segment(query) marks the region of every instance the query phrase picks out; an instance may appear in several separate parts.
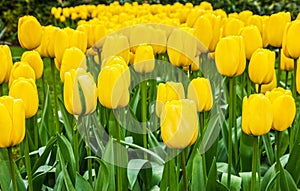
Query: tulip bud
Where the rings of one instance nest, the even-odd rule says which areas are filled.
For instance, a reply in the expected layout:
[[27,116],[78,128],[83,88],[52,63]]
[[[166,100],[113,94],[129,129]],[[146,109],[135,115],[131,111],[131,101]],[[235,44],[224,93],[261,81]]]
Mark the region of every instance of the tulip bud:
[[193,100],[196,104],[198,113],[199,112],[208,111],[212,108],[213,102],[212,92],[210,83],[208,79],[198,77],[198,78],[192,80],[189,85],[188,88],[188,99]]
[[79,67],[85,68],[86,67],[85,62],[85,56],[83,52],[78,48],[74,47],[73,47],[66,49],[64,52],[61,65],[60,74],[61,81],[64,82],[64,74],[72,69],[76,69]]
[[213,13],[210,17],[211,22],[212,26],[212,39],[209,45],[209,50],[212,52],[214,52],[217,44],[219,42],[221,35],[221,16],[214,16]]
[[299,41],[300,27],[300,20],[295,20],[295,21],[288,23],[285,28],[283,36],[282,48],[285,55],[290,58],[296,59],[300,57],[300,51],[299,47],[300,39]]
[[[51,58],[55,57],[55,44],[57,32],[60,30],[58,27],[54,27],[54,26],[49,25],[47,26],[43,26],[42,29],[42,38],[40,46],[36,49],[42,57],[51,57]],[[61,43],[61,42],[62,41],[58,42]]]
[[[142,44],[150,44],[151,42],[151,37],[154,29],[153,28],[146,25],[136,25],[130,30],[130,34],[129,38],[130,46],[135,54],[136,47]],[[141,35],[142,34],[144,35]]]
[[12,83],[17,79],[20,77],[24,77],[24,78],[36,80],[35,76],[35,72],[33,68],[26,62],[16,62],[13,66],[11,72],[9,80],[9,87],[11,87]]
[[27,51],[22,54],[21,60],[22,62],[26,62],[34,69],[35,73],[36,79],[38,79],[42,77],[44,68],[43,61],[41,58],[40,54],[37,51],[33,50],[31,51]]
[[4,97],[0,97],[0,111],[1,115],[0,122],[0,148],[5,148],[14,146],[20,144],[23,140],[25,136],[25,114],[23,101],[20,99],[14,99],[13,97],[9,96],[2,96]]
[[97,104],[97,90],[96,85],[93,78],[91,74],[87,72],[83,69],[82,68],[78,68],[77,70],[73,69],[68,72],[65,73],[64,94],[64,100],[65,106],[67,110],[70,114],[77,115],[86,115],[91,113],[95,111]]
[[261,32],[263,43],[263,47],[267,47],[269,44],[267,30],[267,28],[269,20],[270,17],[268,16],[262,16],[262,24],[263,22],[262,27],[262,32]]
[[14,81],[13,82],[11,86],[9,91],[9,95],[13,97],[22,99],[24,103],[25,111],[25,117],[28,118],[32,117],[33,116],[37,113],[38,109],[39,101],[37,89],[35,82],[33,79],[29,79],[23,78],[21,77]]
[[281,56],[280,57],[280,70],[287,71],[293,71],[294,69],[294,60],[290,58],[286,57],[282,49],[280,52]]
[[240,35],[243,37],[245,45],[246,55],[246,57],[249,61],[254,51],[259,48],[262,48],[262,38],[260,33],[257,27],[252,25],[253,26],[247,26],[242,28],[240,32]]
[[276,71],[274,70],[273,78],[271,82],[267,84],[261,84],[261,88],[260,92],[258,92],[259,85],[257,84],[255,85],[256,89],[256,92],[260,93],[266,93],[267,91],[271,91],[273,89],[277,87],[277,82]]
[[253,25],[257,27],[261,34],[262,34],[263,28],[263,20],[261,16],[259,15],[253,15],[249,17],[246,23],[247,23],[248,27],[249,26]]
[[154,29],[154,31],[155,35],[153,35],[151,41],[151,45],[153,48],[154,54],[161,54],[166,52],[166,48],[167,40],[166,32],[164,30],[158,29]]
[[137,47],[136,50],[134,58],[134,62],[133,66],[136,72],[143,73],[147,73],[152,72],[155,66],[155,59],[152,46],[144,44]]
[[184,88],[182,84],[183,83],[170,82],[165,83],[167,84],[161,83],[158,85],[156,103],[156,113],[158,117],[160,117],[162,110],[162,109],[167,102],[173,100],[177,100],[186,98],[185,97]]
[[221,39],[217,45],[216,49],[215,54],[216,65],[218,70],[222,75],[231,77],[233,76],[237,76],[243,73],[245,69],[246,65],[246,58],[244,42],[243,38],[240,36],[229,36]]
[[[300,76],[299,78],[300,74],[300,67],[297,67],[296,76],[296,88],[298,93],[300,94]],[[300,60],[299,58],[297,61],[297,65],[299,66]]]
[[204,14],[205,12],[204,10],[196,9],[192,9],[192,10],[187,17],[187,21],[186,22],[188,27],[192,27],[196,21],[198,17]]
[[274,73],[275,57],[275,52],[274,52],[267,49],[258,48],[253,54],[250,60],[248,68],[249,77],[251,81],[257,84],[267,84],[271,82],[273,78]]
[[2,84],[4,82],[8,82],[9,80],[9,78],[13,64],[12,63],[12,57],[10,49],[7,45],[0,45],[0,62],[2,67],[0,71],[0,84]]
[[192,100],[182,99],[180,100],[173,100],[166,103],[160,117],[161,117],[160,125],[161,127],[161,132],[162,138],[165,144],[170,148],[177,148],[182,149],[194,143],[198,135],[198,118],[195,104]]
[[265,134],[269,132],[272,126],[273,117],[272,106],[271,102],[265,95],[261,94],[253,94],[248,97],[250,98],[244,97],[243,101],[242,110],[242,128],[243,132],[249,135],[260,136]]
[[207,16],[203,15],[199,17],[198,17],[196,21],[193,26],[194,29],[195,27],[195,31],[194,34],[203,45],[208,49],[209,46],[212,40],[213,36],[213,30],[211,22],[208,18]]
[[87,36],[84,32],[76,30],[73,30],[73,31],[70,37],[70,47],[76,47],[80,49],[83,53],[85,53],[87,49]]
[[31,50],[36,48],[40,45],[42,36],[42,28],[40,24],[36,18],[32,16],[27,16],[29,15],[19,18],[18,25],[18,38],[19,42],[22,47],[23,48]]
[[240,20],[236,18],[227,18],[224,23],[223,26],[223,37],[235,35],[239,35],[240,30],[243,26],[244,28],[244,23]]
[[243,10],[245,11],[240,12],[238,16],[240,20],[244,22],[245,23],[247,23],[248,19],[253,15],[252,11],[247,10]]

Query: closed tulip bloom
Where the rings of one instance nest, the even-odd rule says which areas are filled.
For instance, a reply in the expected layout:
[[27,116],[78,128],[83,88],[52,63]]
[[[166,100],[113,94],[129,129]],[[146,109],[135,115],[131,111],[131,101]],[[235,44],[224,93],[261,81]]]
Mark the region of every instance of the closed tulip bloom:
[[192,145],[195,141],[197,137],[198,133],[198,118],[195,104],[192,100],[182,99],[180,100],[173,100],[166,103],[160,117],[161,117],[160,124],[161,128],[161,132],[162,138],[167,147],[172,148],[184,149],[186,147]]
[[300,57],[300,50],[299,45],[300,41],[299,37],[300,31],[300,20],[296,20],[292,22],[291,22],[286,25],[283,37],[283,46],[282,46],[284,54],[288,57],[291,58],[296,59]]
[[248,27],[249,26],[253,25],[256,26],[259,30],[262,35],[263,25],[263,20],[261,16],[259,15],[253,15],[249,17],[246,23],[247,23]]
[[243,101],[242,110],[242,128],[243,132],[249,135],[259,136],[263,135],[267,133],[271,130],[272,126],[273,118],[272,106],[271,102],[268,97],[262,94],[253,94],[248,97],[250,98],[244,97]]
[[133,66],[136,72],[143,73],[147,73],[152,72],[155,66],[155,59],[152,46],[144,44],[137,47],[136,50],[134,58],[134,62]]
[[85,33],[87,37],[87,48],[89,48],[93,46],[94,44],[94,40],[93,29],[92,24],[88,23],[86,23],[84,24],[78,25],[77,29],[76,27],[76,30],[81,31]]
[[193,27],[194,23],[196,22],[197,18],[205,13],[205,11],[200,9],[194,9],[188,14],[186,22],[188,27]]
[[194,29],[195,27],[195,31],[194,34],[203,45],[207,48],[208,48],[212,40],[213,36],[213,30],[211,22],[207,16],[203,15],[199,17],[198,17],[196,21],[193,26]]
[[9,80],[9,87],[11,87],[11,85],[14,81],[20,77],[24,77],[24,78],[36,80],[35,76],[35,72],[33,68],[26,62],[16,62],[13,66],[11,72]]
[[120,107],[125,107],[129,102],[129,91],[128,89],[129,85],[128,83],[129,79],[127,79],[127,74],[128,68],[121,64],[112,64],[114,65],[105,66],[100,72],[98,78],[98,98],[101,104],[106,107],[112,109],[114,109]]
[[54,53],[55,53],[56,67],[59,71],[60,69],[62,60],[64,52],[70,46],[69,41],[69,37],[67,32],[65,31],[67,30],[59,29],[56,34],[55,38]]
[[173,100],[177,100],[186,98],[185,97],[184,88],[182,84],[183,83],[170,82],[166,82],[168,83],[161,83],[158,85],[156,103],[156,113],[158,117],[160,117],[162,110],[162,109],[167,102]]
[[161,54],[166,52],[166,51],[167,40],[166,31],[159,29],[154,29],[155,35],[152,36],[151,41],[151,45],[153,48],[154,54]]
[[[300,67],[297,67],[296,76],[296,88],[298,93],[300,94]],[[297,60],[297,65],[299,65],[300,61],[300,59]]]
[[223,28],[223,37],[235,35],[239,35],[240,30],[243,26],[244,28],[244,23],[240,20],[236,18],[228,18],[224,21]]
[[37,79],[41,78],[43,74],[44,67],[43,60],[42,60],[40,55],[37,51],[33,50],[31,51],[27,51],[22,54],[21,60],[22,62],[26,62],[34,69],[36,78]]
[[243,37],[245,45],[246,55],[246,57],[249,61],[254,51],[259,48],[262,48],[262,38],[260,33],[257,27],[252,25],[253,26],[247,26],[242,28],[240,32],[240,35]]
[[246,56],[244,42],[243,38],[240,36],[230,36],[228,37],[223,37],[219,42],[217,45],[216,49],[215,54],[216,65],[218,70],[222,75],[231,77],[233,76],[237,76],[243,73],[245,69],[246,65]]
[[280,47],[282,46],[282,42],[285,26],[287,23],[291,21],[291,16],[289,12],[280,12],[278,13],[272,14],[269,18],[266,28],[266,32],[269,44],[275,47]]
[[64,94],[64,100],[65,106],[67,110],[70,114],[77,115],[86,115],[91,113],[95,111],[97,104],[97,90],[96,85],[93,78],[91,74],[87,72],[83,69],[82,68],[78,68],[77,70],[73,69],[68,72],[65,73]]
[[261,90],[262,91],[258,92],[258,88],[259,86],[260,85],[256,84],[256,92],[260,93],[267,93],[265,92],[270,91],[277,87],[277,82],[276,71],[274,70],[273,78],[271,82],[267,84],[262,84],[261,86]]
[[263,21],[262,27],[262,31],[261,33],[263,42],[263,46],[264,48],[268,46],[269,44],[267,30],[269,19],[271,17],[267,16],[262,16],[262,23]]
[[42,36],[42,28],[39,22],[36,18],[32,16],[27,15],[20,18],[19,17],[18,26],[18,38],[19,42],[22,47],[23,48],[31,50],[36,48],[40,45]]
[[32,117],[33,116],[37,113],[38,109],[39,101],[37,88],[34,80],[33,79],[29,79],[23,78],[21,77],[14,81],[11,86],[9,91],[9,95],[13,97],[22,99],[24,103],[25,111],[25,117],[28,118]]
[[12,63],[12,57],[10,49],[7,45],[0,45],[0,61],[1,65],[0,76],[0,84],[2,84],[4,82],[8,82],[9,80],[9,78],[13,64]]
[[239,16],[239,19],[245,23],[247,23],[247,22],[250,16],[251,17],[253,15],[252,11],[248,10],[243,10],[245,11],[240,12],[238,18]]
[[280,70],[287,71],[293,71],[294,67],[294,60],[290,58],[286,57],[283,50],[279,51],[281,52],[280,61]]
[[79,48],[73,47],[70,48],[66,49],[63,55],[61,67],[60,72],[60,77],[62,82],[64,82],[64,74],[72,69],[76,69],[79,67],[85,68],[85,55]]
[[192,80],[189,85],[188,88],[188,99],[192,100],[196,103],[197,111],[200,112],[208,111],[212,108],[213,102],[212,92],[210,83],[208,79],[198,77],[198,78]]
[[73,31],[69,39],[70,47],[76,47],[80,49],[81,51],[85,53],[87,49],[87,37],[86,33],[82,32],[83,31],[74,30]]
[[217,44],[219,42],[221,35],[221,16],[216,16],[212,14],[210,17],[211,22],[212,26],[212,39],[209,45],[209,51],[214,52]]
[[258,48],[253,54],[250,60],[248,70],[249,76],[251,81],[257,84],[267,84],[271,82],[273,78],[274,73],[275,57],[275,52],[274,52],[267,49]]
[[270,100],[272,104],[273,118],[272,128],[275,130],[279,131],[283,131],[290,127],[292,123],[294,120],[296,113],[296,106],[295,101],[290,90],[286,90],[282,88],[276,88],[271,91],[266,93],[266,95]]
[[136,47],[142,44],[150,44],[151,42],[152,34],[154,29],[153,28],[146,25],[144,25],[140,24],[142,25],[137,25],[133,27],[130,31],[129,40],[131,49],[135,54]]
[[5,148],[14,146],[20,144],[23,140],[25,136],[25,113],[23,101],[20,99],[16,99],[10,96],[4,96],[0,97],[0,111],[1,115],[0,122],[0,148]]

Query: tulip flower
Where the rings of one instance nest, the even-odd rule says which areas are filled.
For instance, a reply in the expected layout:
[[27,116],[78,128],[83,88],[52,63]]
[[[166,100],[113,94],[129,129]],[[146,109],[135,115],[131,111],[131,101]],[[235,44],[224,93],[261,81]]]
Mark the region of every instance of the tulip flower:
[[267,16],[262,16],[262,24],[263,22],[262,26],[262,30],[261,34],[263,42],[263,47],[267,47],[269,44],[268,38],[268,34],[267,30],[269,19],[271,17]]
[[160,117],[161,119],[160,124],[161,128],[161,132],[162,138],[167,147],[172,148],[184,149],[186,147],[192,145],[196,141],[198,134],[198,117],[195,104],[192,100],[182,99],[180,100],[173,100],[166,103]]
[[262,35],[263,27],[263,20],[261,16],[259,15],[254,15],[250,16],[247,20],[247,22],[246,22],[248,26],[254,25],[255,26],[259,29],[259,30]]
[[40,45],[42,36],[42,28],[40,24],[36,18],[32,16],[27,15],[20,18],[19,17],[18,26],[18,38],[19,42],[22,47],[23,48],[31,50],[36,48]]
[[[300,67],[297,67],[296,76],[296,89],[299,94],[300,94]],[[299,65],[300,61],[300,59],[297,60],[297,65]]]
[[129,40],[131,49],[135,54],[136,47],[142,44],[150,44],[151,42],[151,37],[154,29],[153,28],[146,25],[135,25],[130,31]]
[[243,26],[244,28],[244,23],[240,20],[236,18],[228,18],[224,21],[223,28],[223,37],[235,35],[239,35],[240,30]]
[[210,18],[212,26],[212,39],[209,45],[209,50],[212,52],[214,52],[217,44],[218,43],[221,36],[221,16],[216,16],[212,14],[211,16],[210,14]]
[[36,80],[35,76],[36,76],[34,69],[26,62],[16,62],[13,66],[11,72],[9,80],[9,87],[11,87],[11,85],[14,81],[20,77],[24,77],[24,78]]
[[194,34],[203,45],[207,48],[208,48],[212,40],[213,36],[213,30],[211,22],[208,18],[207,16],[203,15],[199,17],[198,17],[193,26],[194,29],[195,27],[195,31]]
[[85,53],[87,49],[87,37],[86,33],[85,33],[81,31],[76,30],[72,30],[71,35],[69,37],[69,42],[70,47],[76,47],[80,49],[81,51]]
[[60,77],[62,82],[64,82],[64,74],[72,69],[76,69],[79,67],[86,68],[85,61],[85,56],[83,52],[78,48],[74,47],[72,47],[65,50],[63,55],[61,67],[60,72]]
[[198,77],[198,78],[192,80],[189,85],[188,88],[188,99],[192,100],[196,103],[197,111],[200,112],[208,111],[212,108],[213,102],[212,92],[210,83],[208,79]]
[[280,70],[287,71],[293,71],[294,69],[294,60],[290,58],[286,57],[283,50],[281,50],[280,53],[281,53],[280,60]]
[[259,86],[260,85],[256,84],[256,92],[261,93],[267,93],[265,92],[270,91],[277,87],[277,82],[276,71],[274,70],[273,78],[271,82],[267,84],[263,84],[262,83],[260,92],[258,92],[259,90],[258,91]]
[[266,33],[268,40],[269,44],[275,47],[280,47],[282,46],[282,42],[285,26],[287,23],[291,21],[291,16],[289,12],[280,12],[278,13],[272,14],[269,18],[268,22],[265,24],[267,24],[266,29]]
[[151,45],[153,48],[154,54],[161,54],[166,52],[166,48],[167,40],[166,31],[165,31],[161,29],[154,29],[154,33],[151,39]]
[[91,113],[95,111],[97,104],[97,90],[96,85],[93,78],[91,74],[87,72],[83,69],[82,68],[78,68],[77,70],[73,69],[68,72],[65,73],[64,94],[64,100],[65,106],[67,110],[70,114],[77,115],[86,115]]
[[276,88],[271,91],[266,93],[266,95],[270,100],[272,104],[273,117],[272,128],[275,130],[279,131],[283,131],[287,129],[292,123],[295,117],[296,113],[296,106],[295,101],[290,90],[286,90],[282,88]]
[[33,116],[37,113],[38,109],[39,101],[37,89],[35,82],[33,79],[27,79],[21,77],[14,81],[13,81],[9,91],[9,96],[22,99],[24,103],[25,111],[25,117],[28,118],[32,117]]
[[10,96],[4,96],[0,97],[0,111],[1,115],[0,122],[0,148],[5,148],[14,146],[20,144],[23,140],[25,136],[25,113],[23,101],[20,99],[16,99]]
[[251,81],[257,84],[267,84],[271,82],[273,78],[274,73],[275,57],[275,52],[274,52],[267,49],[258,48],[253,54],[250,60],[248,70],[249,76]]
[[243,38],[239,36],[230,36],[228,37],[223,37],[218,43],[215,51],[215,55],[216,65],[219,72],[220,73],[225,76],[229,76],[230,77],[239,75],[243,73],[245,69],[246,65],[246,56],[244,42]]
[[67,30],[59,29],[58,30],[55,37],[55,43],[54,47],[55,61],[56,65],[55,63],[57,69],[60,70],[61,66],[61,64],[63,56],[65,50],[70,47],[69,42],[69,37],[67,32],[65,31]]
[[44,68],[43,61],[41,58],[40,54],[37,51],[33,50],[31,51],[27,51],[22,54],[21,60],[22,62],[26,62],[34,69],[35,73],[35,78],[38,79],[42,77]]
[[249,135],[259,136],[263,135],[267,133],[271,130],[272,126],[273,118],[272,106],[271,102],[268,97],[262,94],[253,94],[248,97],[250,98],[244,97],[243,101],[242,110],[242,128],[243,132]]
[[118,63],[114,64],[103,67],[100,72],[98,78],[98,98],[101,104],[106,107],[109,108],[114,109],[118,107],[124,107],[128,105],[129,99],[129,90],[128,90],[130,79],[128,79],[128,66],[124,66],[123,64],[116,64]]
[[36,49],[42,57],[51,57],[51,58],[55,57],[55,53],[54,51],[55,45],[55,41],[56,35],[58,30],[60,30],[59,28],[51,25],[47,25],[49,26],[43,26],[42,29],[42,38],[40,46]]
[[300,40],[299,41],[300,27],[300,20],[296,20],[292,22],[291,22],[286,25],[285,30],[283,35],[283,39],[282,48],[285,55],[286,56],[290,58],[296,59],[300,57],[300,50],[299,46]]
[[259,48],[262,48],[263,44],[262,43],[262,38],[260,32],[256,26],[250,25],[252,26],[247,26],[242,28],[240,32],[240,35],[243,37],[245,45],[246,55],[246,57],[249,61],[254,51]]
[[168,83],[161,83],[158,85],[156,103],[156,113],[158,117],[160,117],[162,110],[162,109],[167,102],[173,100],[177,100],[186,98],[185,97],[184,88],[182,84],[183,83],[170,82],[166,82]]
[[1,65],[0,76],[0,84],[2,84],[4,82],[8,82],[9,80],[9,78],[13,64],[12,63],[12,57],[10,49],[7,45],[0,45],[0,61]]
[[189,14],[187,17],[187,18],[186,22],[188,27],[192,27],[196,21],[198,17],[204,14],[205,12],[204,10],[198,9],[193,9]]
[[152,72],[155,66],[155,59],[153,50],[152,46],[144,44],[137,47],[136,50],[134,58],[134,62],[133,66],[136,72],[143,73],[147,73]]

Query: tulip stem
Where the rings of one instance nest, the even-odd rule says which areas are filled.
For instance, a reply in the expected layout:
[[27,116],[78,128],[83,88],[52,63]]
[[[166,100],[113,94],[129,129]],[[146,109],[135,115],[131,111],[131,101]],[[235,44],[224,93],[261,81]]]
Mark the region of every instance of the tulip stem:
[[4,95],[3,89],[3,85],[1,83],[0,85],[0,96]]
[[231,174],[232,158],[232,128],[234,124],[234,88],[234,78],[230,78],[229,81],[229,96],[230,100],[229,105],[229,118],[228,135],[228,171],[227,184],[227,188],[230,189],[231,178]]
[[55,111],[54,118],[55,116],[56,128],[56,133],[59,133],[59,125],[58,110],[58,104],[57,99],[58,99],[57,95],[56,86],[55,68],[54,58],[53,60],[53,58],[49,59],[51,60],[51,68],[53,83],[52,81],[53,85],[54,98],[54,102],[55,106],[54,107]]
[[[92,159],[90,158],[87,159],[88,165],[88,179],[91,186],[93,185],[92,172]],[[87,157],[91,157],[91,150],[88,144],[90,143],[87,143],[86,146]]]
[[282,52],[281,48],[279,48],[278,55],[278,73],[277,77],[278,75],[277,80],[277,86],[280,87],[281,72],[280,66],[281,58],[281,50]]
[[79,163],[78,148],[78,133],[76,125],[73,130],[73,137],[74,145],[73,143],[74,149],[73,148],[74,152],[75,162],[77,164],[75,164],[76,166],[76,171],[79,172]]
[[181,165],[182,169],[183,181],[184,191],[188,191],[187,179],[186,164],[185,154],[185,150],[184,149],[181,153]]
[[25,158],[25,162],[26,170],[28,178],[28,189],[29,191],[33,191],[32,178],[31,164],[29,152],[28,135],[28,131],[26,131],[25,139],[24,152]]
[[285,82],[285,89],[287,89],[288,85],[288,77],[289,71],[286,71]]
[[292,82],[292,87],[291,88],[293,97],[296,99],[296,93],[297,95],[296,90],[296,80],[297,66],[297,59],[294,59],[294,72]]
[[100,50],[101,49],[97,48],[98,62],[100,63],[98,63],[101,69],[101,55]]
[[[143,147],[147,149],[147,123],[146,125],[147,119],[147,81],[145,80],[140,83],[141,97],[141,110],[142,114],[141,118],[143,126]],[[145,160],[147,157],[146,152],[145,154]]]
[[255,136],[254,138],[253,145],[253,149],[252,164],[252,171],[251,186],[251,191],[255,191],[256,189],[256,180],[257,164],[257,159],[258,155],[257,157],[258,149],[258,137]]
[[[117,167],[117,189],[118,191],[122,191],[123,187],[122,182],[123,184],[122,179],[122,168],[120,165],[118,166]],[[116,135],[117,143],[120,144],[121,144],[121,132],[120,125],[117,119],[115,117],[116,127]],[[117,147],[117,154],[116,152],[117,160],[117,164],[119,164],[121,163],[121,160],[123,160],[121,156],[121,151],[119,146],[115,146]]]
[[[202,142],[204,133],[204,112],[200,112],[199,117],[200,133],[201,133],[200,137],[200,141]],[[205,181],[205,186],[206,188],[207,172],[206,168],[206,164],[205,151],[202,155],[201,153],[202,157],[203,169],[203,174]]]
[[16,181],[16,177],[14,165],[14,161],[12,151],[12,147],[8,147],[7,150],[8,148],[8,153],[10,164],[11,176],[13,188],[14,191],[18,191],[17,183]]
[[[276,170],[279,171],[280,171],[280,137],[281,133],[280,131],[276,131],[276,138],[275,136],[276,148],[275,150],[276,154]],[[280,189],[280,176],[278,176],[276,184],[276,190],[279,191]]]
[[261,93],[262,84],[258,84],[258,93]]

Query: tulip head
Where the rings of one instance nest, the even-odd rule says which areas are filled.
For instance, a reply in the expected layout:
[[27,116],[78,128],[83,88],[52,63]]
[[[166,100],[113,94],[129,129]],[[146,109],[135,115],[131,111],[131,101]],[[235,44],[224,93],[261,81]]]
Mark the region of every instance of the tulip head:
[[195,31],[194,34],[203,45],[208,49],[213,37],[213,31],[212,24],[210,20],[207,16],[203,15],[199,17],[198,17],[196,21],[193,26],[194,29],[195,27]]
[[33,50],[31,51],[27,51],[22,54],[21,60],[22,62],[26,62],[34,69],[35,73],[36,80],[42,77],[43,72],[44,68],[43,61],[41,58],[40,54],[37,51]]
[[261,84],[261,88],[260,92],[258,92],[259,84],[257,84],[255,85],[256,89],[256,92],[261,93],[266,93],[267,91],[271,91],[273,89],[277,87],[277,82],[276,71],[274,70],[273,78],[271,82],[267,84]]
[[143,73],[147,73],[152,72],[155,66],[155,59],[153,50],[152,46],[144,44],[137,47],[136,50],[134,58],[134,62],[133,66],[136,72]]
[[300,31],[300,20],[296,20],[287,24],[284,31],[283,37],[282,48],[285,55],[286,56],[290,58],[296,59],[300,57],[300,52],[299,45],[300,41],[299,37]]
[[12,61],[12,57],[10,49],[7,45],[0,45],[0,61],[2,68],[1,66],[0,75],[0,84],[2,84],[4,82],[8,82],[9,80],[9,78],[13,64]]
[[5,148],[14,146],[20,144],[23,140],[25,136],[25,113],[23,101],[20,99],[16,99],[10,96],[2,96],[4,97],[0,97],[0,111],[1,115],[0,122],[0,148]]
[[188,99],[193,100],[195,103],[197,107],[197,111],[200,112],[208,111],[212,108],[213,102],[212,92],[210,83],[208,79],[198,77],[198,78],[192,80],[189,85],[188,88]]
[[280,70],[287,71],[293,71],[294,69],[294,60],[290,58],[289,58],[286,56],[285,55],[283,50],[281,50],[280,53],[281,54],[280,59]]
[[243,101],[242,110],[242,128],[243,132],[249,135],[259,136],[263,135],[267,133],[271,130],[273,118],[272,107],[271,100],[270,102],[269,98],[262,94],[253,94],[248,97],[250,98],[244,97]]
[[239,35],[240,30],[243,26],[244,28],[244,23],[240,20],[236,18],[228,18],[224,21],[223,28],[223,37],[235,35]]
[[249,76],[252,82],[256,83],[257,84],[267,84],[271,82],[273,78],[274,73],[275,57],[275,52],[266,49],[258,48],[253,54],[250,60],[248,70]]
[[24,77],[24,78],[36,80],[35,76],[35,72],[33,68],[26,62],[24,62],[20,61],[22,62],[17,62],[13,65],[10,76],[9,81],[9,87],[11,87],[12,83],[17,79],[20,77]]

